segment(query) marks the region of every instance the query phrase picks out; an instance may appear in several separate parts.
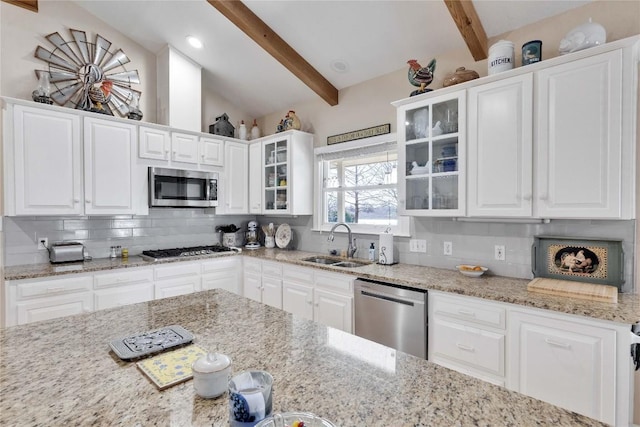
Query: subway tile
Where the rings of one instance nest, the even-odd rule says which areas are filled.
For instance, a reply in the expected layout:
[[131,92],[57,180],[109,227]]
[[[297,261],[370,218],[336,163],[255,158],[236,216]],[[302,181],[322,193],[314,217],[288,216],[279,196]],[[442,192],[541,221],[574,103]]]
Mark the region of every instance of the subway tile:
[[136,228],[149,227],[152,225],[152,221],[149,219],[115,219],[111,221],[111,228],[115,228],[119,229],[124,228]]
[[111,220],[107,219],[93,220],[89,219],[85,219],[79,220],[76,219],[72,220],[64,220],[64,230],[79,230],[83,229],[90,230],[107,229],[111,228]]
[[89,231],[89,238],[93,240],[95,239],[116,238],[122,238],[131,237],[132,233],[130,229],[95,229]]

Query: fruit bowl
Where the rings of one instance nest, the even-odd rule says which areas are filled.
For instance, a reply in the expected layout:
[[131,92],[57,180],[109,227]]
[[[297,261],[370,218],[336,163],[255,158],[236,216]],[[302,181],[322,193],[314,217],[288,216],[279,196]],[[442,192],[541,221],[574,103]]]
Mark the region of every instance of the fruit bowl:
[[335,427],[335,425],[326,419],[319,417],[311,413],[301,412],[287,412],[285,413],[279,413],[271,415],[258,423],[255,427],[292,427],[296,422],[300,423],[301,421],[305,427]]
[[480,266],[474,265],[457,265],[456,267],[460,273],[466,276],[471,277],[479,277],[483,275],[488,269],[488,268]]

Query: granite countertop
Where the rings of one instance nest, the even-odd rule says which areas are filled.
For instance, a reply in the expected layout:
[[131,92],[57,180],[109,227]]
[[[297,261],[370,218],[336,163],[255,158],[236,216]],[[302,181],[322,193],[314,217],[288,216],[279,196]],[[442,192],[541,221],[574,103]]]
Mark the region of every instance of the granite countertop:
[[195,343],[206,350],[223,353],[231,357],[233,373],[253,369],[267,370],[274,376],[273,412],[310,411],[331,420],[338,426],[454,426],[507,425],[602,426],[600,422],[371,342],[350,334],[295,317],[288,313],[221,290],[214,290],[26,325],[0,329],[0,425],[13,426],[59,425],[186,426],[228,426],[228,393],[217,399],[203,399],[195,395],[191,380],[160,392],[132,363],[120,361],[109,349],[108,342],[119,337],[173,324],[180,324],[195,335]]
[[[609,303],[546,295],[527,291],[528,279],[511,278],[486,274],[479,278],[468,278],[453,270],[406,264],[382,265],[374,263],[354,268],[344,268],[306,262],[305,258],[321,255],[313,252],[261,248],[257,250],[243,250],[241,254],[250,257],[310,267],[382,281],[405,287],[428,290],[435,290],[513,304],[627,324],[634,324],[640,322],[640,294],[622,293],[618,295],[618,303]],[[169,263],[204,260],[222,256],[235,256],[237,253],[219,253],[215,254],[155,262],[146,261],[138,256],[129,257],[128,260],[95,259],[88,262],[57,266],[49,264],[40,264],[5,267],[5,280],[14,280],[55,276],[73,273],[94,272],[113,269],[160,265]]]

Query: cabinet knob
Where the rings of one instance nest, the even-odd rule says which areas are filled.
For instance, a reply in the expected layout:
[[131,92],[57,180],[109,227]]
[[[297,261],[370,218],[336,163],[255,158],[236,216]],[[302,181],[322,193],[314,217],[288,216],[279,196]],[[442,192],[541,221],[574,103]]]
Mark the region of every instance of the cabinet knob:
[[532,198],[532,194],[528,193],[527,193],[523,195],[523,200],[528,201],[530,201]]
[[85,201],[86,204],[90,204],[91,202],[91,200],[87,199]]
[[81,201],[78,199],[73,199],[74,204],[75,203],[79,203]]
[[548,200],[548,194],[541,194],[539,197],[540,200],[546,200],[544,201]]
[[308,300],[309,301],[306,301],[307,304],[312,305],[313,305],[313,302]]

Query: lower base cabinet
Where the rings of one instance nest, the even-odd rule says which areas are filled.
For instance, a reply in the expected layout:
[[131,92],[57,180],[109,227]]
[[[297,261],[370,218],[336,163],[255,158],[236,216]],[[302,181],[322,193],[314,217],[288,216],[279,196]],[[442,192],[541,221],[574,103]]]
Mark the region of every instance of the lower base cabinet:
[[243,295],[246,297],[273,307],[281,309],[283,297],[282,290],[282,266],[279,262],[263,261],[254,258],[244,257],[244,272]]
[[511,343],[511,383],[514,389],[522,393],[590,417],[615,425],[616,397],[616,331],[564,320],[517,312],[512,312],[510,319]]
[[492,383],[498,384],[532,397],[612,425],[630,425],[632,363],[629,356],[630,333],[628,325],[602,321],[576,316],[434,291],[429,291],[429,360],[433,362]]
[[242,294],[241,287],[241,271],[242,261],[240,257],[234,256],[230,257],[224,257],[217,259],[206,261],[201,263],[201,290],[224,289],[230,292],[238,294]]
[[154,271],[155,287],[155,299],[159,299],[164,298],[193,293],[201,290],[200,263],[174,263],[168,266],[155,267]]

